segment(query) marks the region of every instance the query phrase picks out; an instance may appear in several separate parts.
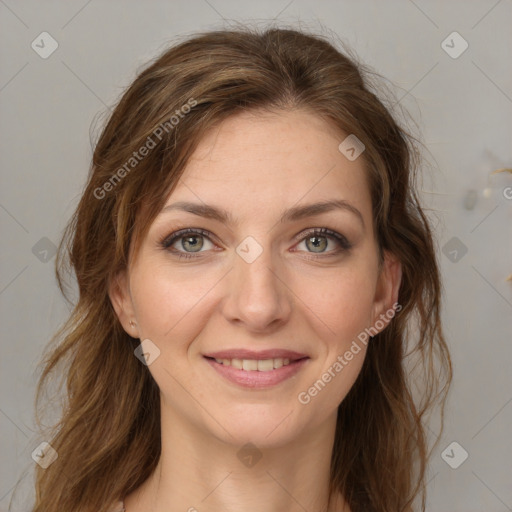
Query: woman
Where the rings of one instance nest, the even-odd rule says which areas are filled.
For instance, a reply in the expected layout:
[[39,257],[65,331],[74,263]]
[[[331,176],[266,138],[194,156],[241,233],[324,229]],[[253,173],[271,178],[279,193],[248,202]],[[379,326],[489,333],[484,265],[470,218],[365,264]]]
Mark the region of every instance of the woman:
[[67,364],[67,403],[60,422],[45,438],[58,455],[46,469],[37,468],[35,512],[172,511],[398,511],[425,510],[424,482],[428,450],[422,419],[436,401],[443,405],[452,370],[440,322],[441,285],[432,234],[413,187],[418,160],[413,142],[371,90],[364,69],[324,39],[293,30],[271,29],[264,32],[241,29],[200,34],[169,49],[138,76],[119,102],[96,144],[89,181],[59,248],[57,276],[62,290],[67,256],[78,281],[80,296],[67,324],[57,335],[62,340],[46,357],[37,396],[61,362]]

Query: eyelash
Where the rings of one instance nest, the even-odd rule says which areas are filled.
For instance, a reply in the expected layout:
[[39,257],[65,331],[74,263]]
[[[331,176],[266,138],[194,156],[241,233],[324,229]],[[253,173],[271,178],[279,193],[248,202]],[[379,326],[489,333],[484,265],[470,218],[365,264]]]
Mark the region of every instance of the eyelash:
[[[348,251],[352,248],[352,244],[342,235],[327,228],[314,228],[296,237],[299,243],[314,236],[322,236],[336,240],[340,244],[341,248],[327,253],[310,253],[309,258],[313,259],[329,257],[344,252]],[[200,235],[206,237],[212,242],[213,234],[205,230],[193,228],[187,228],[175,232],[170,235],[167,235],[158,242],[162,248],[175,255],[180,259],[184,258],[189,259],[198,258],[201,251],[194,254],[170,249],[174,242],[188,234]]]

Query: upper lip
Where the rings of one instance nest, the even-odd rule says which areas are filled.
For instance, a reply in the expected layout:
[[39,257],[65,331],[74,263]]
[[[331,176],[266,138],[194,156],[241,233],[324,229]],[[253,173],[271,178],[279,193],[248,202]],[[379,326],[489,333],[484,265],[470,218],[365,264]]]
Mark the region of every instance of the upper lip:
[[229,350],[225,350],[204,354],[205,357],[209,357],[217,359],[242,359],[261,360],[281,358],[285,359],[286,358],[293,361],[309,357],[305,354],[283,349],[271,349],[260,351],[255,351],[244,349],[231,349]]

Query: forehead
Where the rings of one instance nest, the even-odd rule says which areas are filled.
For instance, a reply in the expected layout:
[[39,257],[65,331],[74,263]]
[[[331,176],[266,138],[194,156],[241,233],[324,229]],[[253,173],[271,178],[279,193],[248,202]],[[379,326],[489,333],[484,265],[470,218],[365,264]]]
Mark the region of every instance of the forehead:
[[371,225],[371,203],[363,157],[350,162],[339,150],[338,146],[347,136],[332,123],[308,111],[296,110],[279,112],[245,112],[231,116],[213,129],[201,140],[196,150],[189,160],[181,178],[166,204],[179,200],[196,201],[217,205],[228,210],[236,210],[236,216],[254,216],[256,210],[262,214],[281,211],[283,207],[329,199],[341,199],[349,201],[360,210]]

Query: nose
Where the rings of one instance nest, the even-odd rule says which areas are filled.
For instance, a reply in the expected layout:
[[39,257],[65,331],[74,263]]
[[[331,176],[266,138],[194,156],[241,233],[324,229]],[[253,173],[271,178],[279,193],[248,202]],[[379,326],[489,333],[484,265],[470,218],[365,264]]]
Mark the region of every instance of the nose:
[[293,296],[283,268],[277,264],[270,248],[265,247],[260,255],[250,263],[236,253],[234,255],[233,270],[227,275],[226,295],[223,304],[223,314],[231,322],[243,324],[248,331],[263,333],[272,331],[286,323],[290,316],[292,310]]

